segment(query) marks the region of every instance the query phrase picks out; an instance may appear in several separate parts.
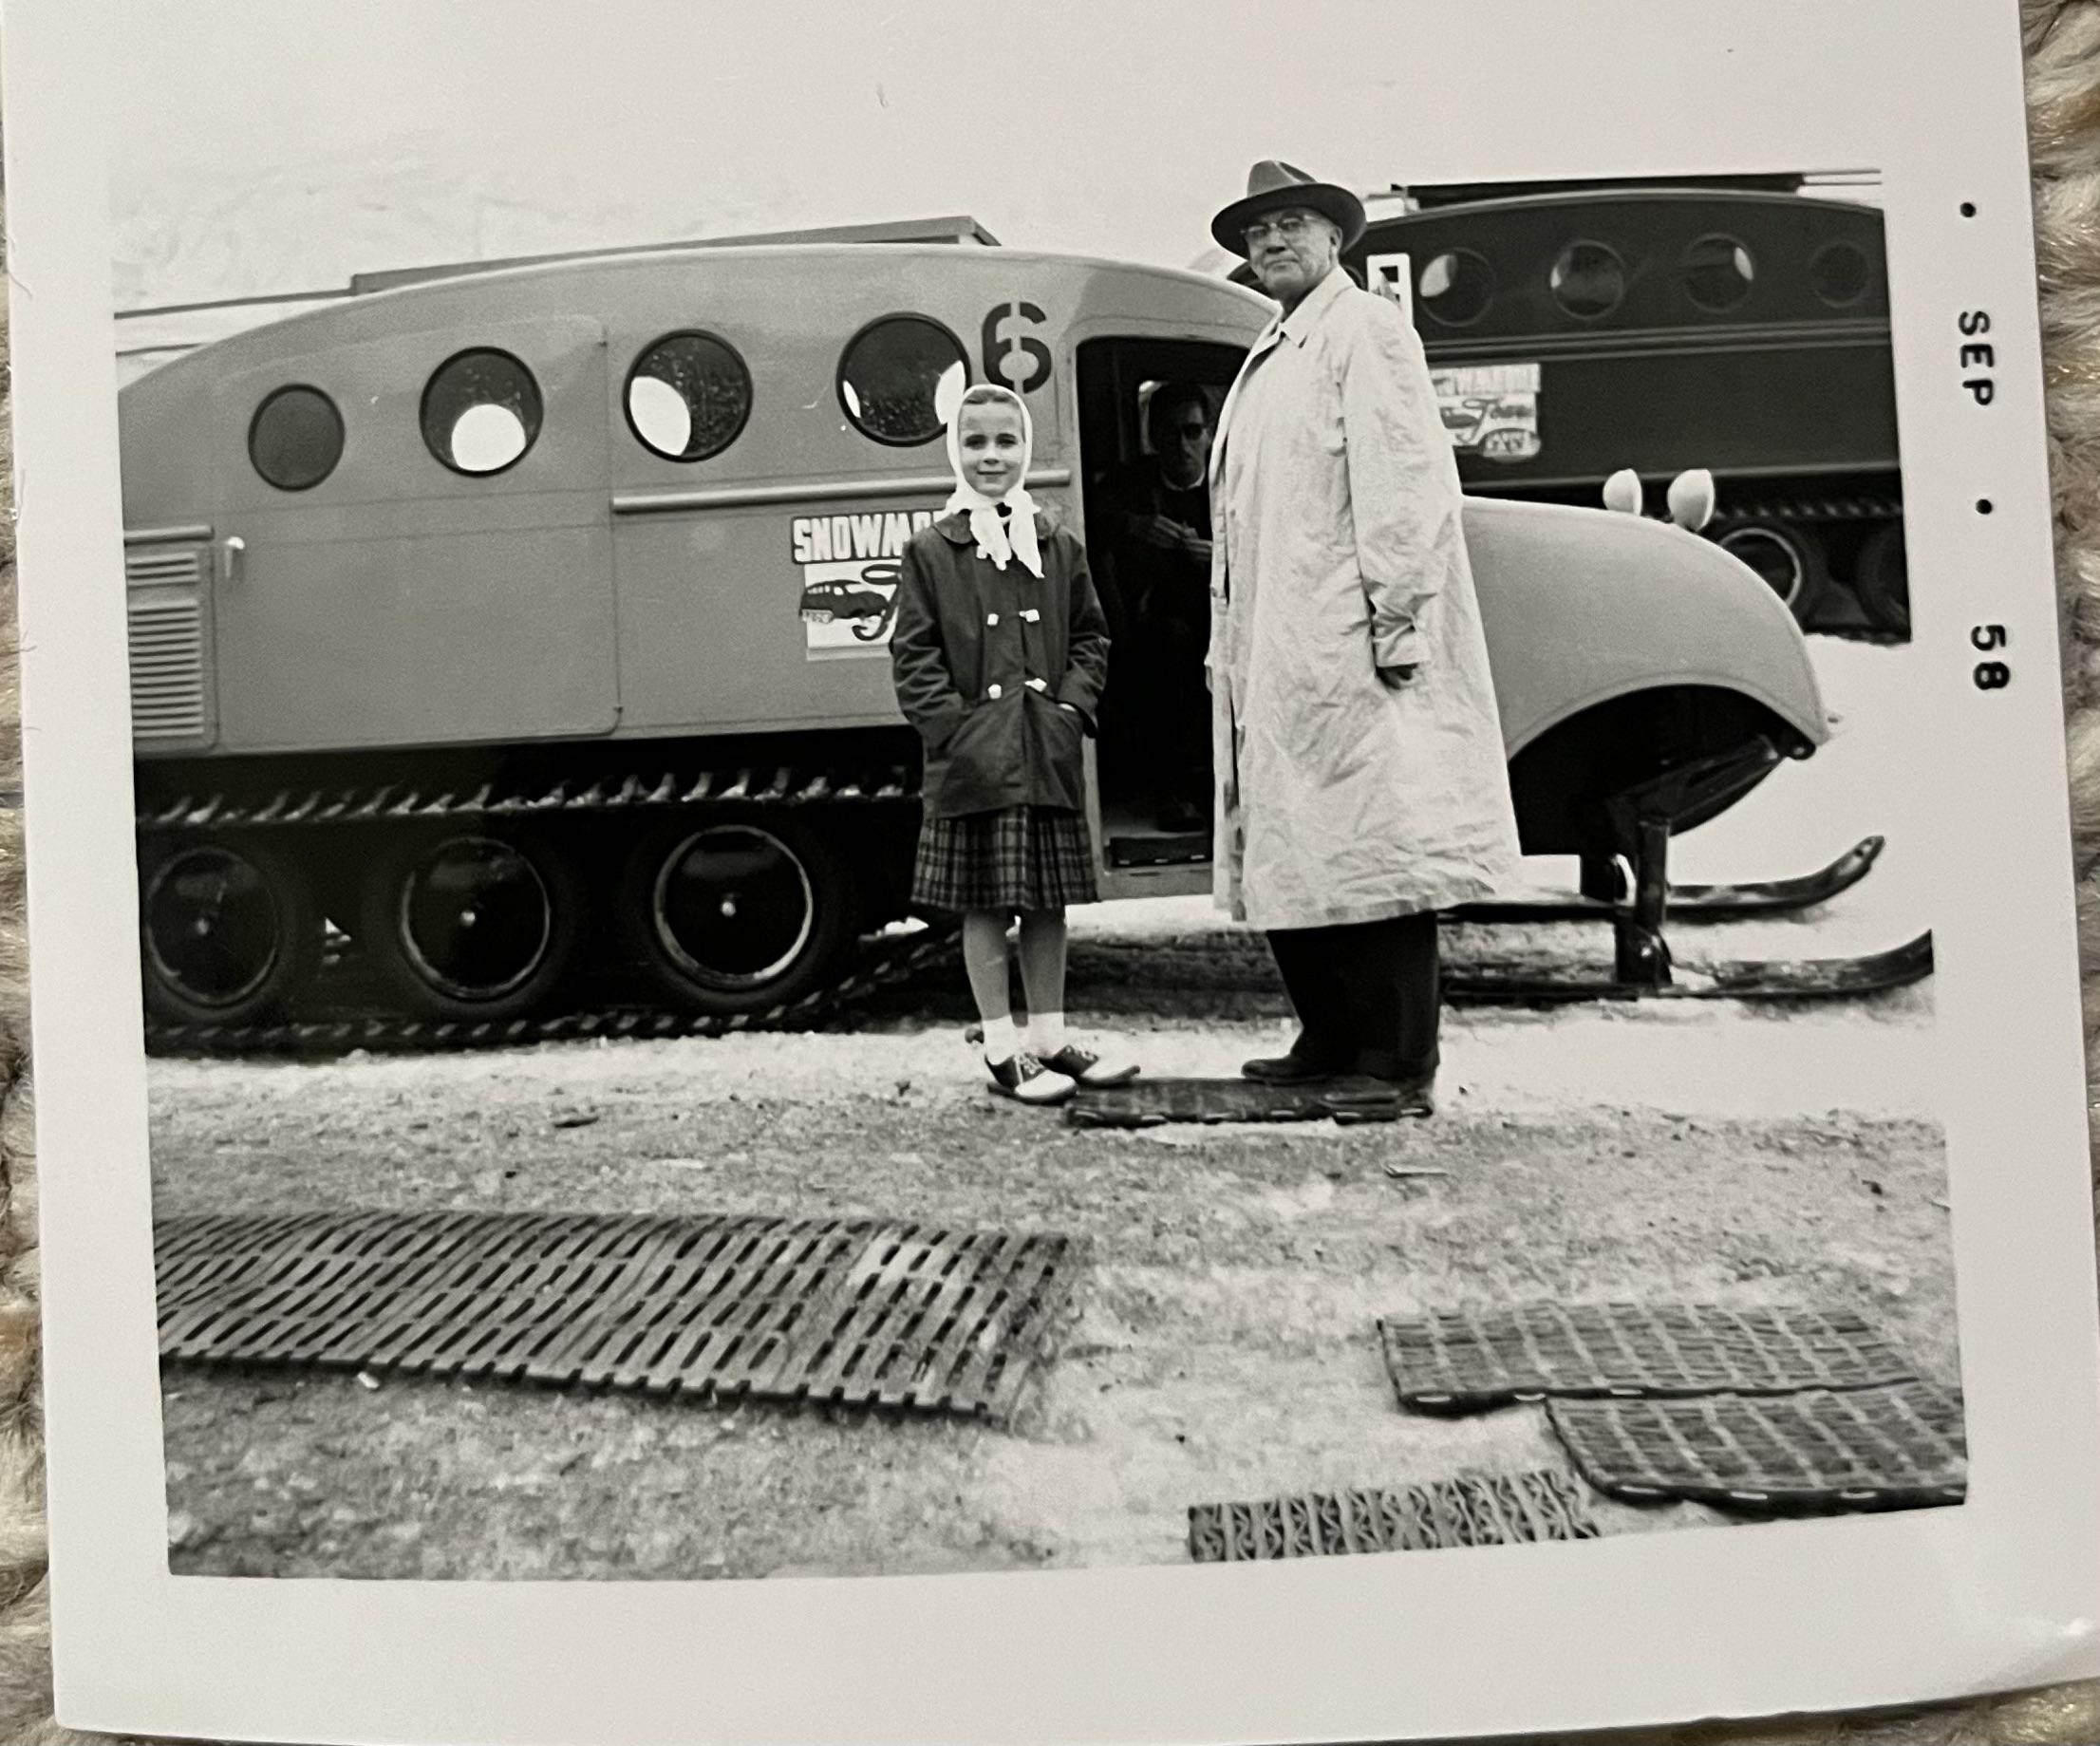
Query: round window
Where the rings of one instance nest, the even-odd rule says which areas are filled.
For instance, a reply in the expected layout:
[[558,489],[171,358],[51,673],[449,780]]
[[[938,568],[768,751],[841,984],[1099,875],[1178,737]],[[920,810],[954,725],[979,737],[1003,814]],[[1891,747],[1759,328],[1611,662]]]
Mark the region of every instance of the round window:
[[938,322],[916,314],[880,318],[862,329],[846,347],[838,366],[837,389],[842,407],[856,427],[878,442],[902,447],[938,439],[968,382],[967,357],[956,337]]
[[1836,307],[1843,307],[1858,302],[1866,293],[1870,280],[1870,268],[1866,253],[1850,242],[1838,241],[1827,244],[1811,258],[1809,270],[1810,284],[1816,295],[1825,303]]
[[1625,290],[1625,268],[1619,254],[1605,244],[1580,239],[1567,245],[1554,263],[1549,275],[1549,287],[1556,301],[1566,313],[1579,319],[1591,320],[1603,317],[1619,306]]
[[628,379],[626,402],[628,421],[637,438],[655,454],[676,461],[696,461],[720,454],[737,439],[750,413],[753,396],[751,377],[741,358],[726,342],[702,331],[680,331],[658,340],[642,354]]
[[1417,294],[1422,308],[1437,322],[1451,326],[1466,326],[1477,320],[1486,310],[1496,288],[1492,270],[1482,256],[1472,251],[1461,249],[1438,253],[1425,265],[1417,282]]
[[249,454],[256,472],[270,484],[288,492],[309,489],[327,478],[340,460],[345,444],[345,424],[334,403],[320,390],[303,385],[277,388],[265,399],[254,415],[249,432]]
[[441,366],[429,381],[422,397],[422,422],[425,442],[436,459],[454,471],[476,476],[493,475],[512,466],[528,452],[540,431],[544,410],[539,390],[527,367],[509,353],[479,347],[457,354]]
[[1687,250],[1681,266],[1687,293],[1697,307],[1712,313],[1732,310],[1748,298],[1754,277],[1754,263],[1747,248],[1734,238],[1720,234],[1699,237]]

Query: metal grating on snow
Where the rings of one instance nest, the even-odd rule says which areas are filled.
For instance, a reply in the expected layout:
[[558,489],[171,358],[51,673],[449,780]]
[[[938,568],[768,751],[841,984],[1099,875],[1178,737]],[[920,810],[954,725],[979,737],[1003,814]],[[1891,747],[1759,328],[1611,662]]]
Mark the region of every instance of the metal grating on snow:
[[1724,1395],[1694,1399],[1555,1400],[1548,1404],[1549,1420],[1585,1479],[1602,1492],[1635,1501],[1683,1497],[1755,1511],[1902,1508],[1958,1502],[1965,1495],[1965,1453],[1960,1399],[1924,1381],[1884,1387],[1758,1398]]
[[1189,1511],[1189,1545],[1193,1562],[1227,1562],[1590,1538],[1599,1535],[1580,1487],[1566,1475],[1550,1470],[1509,1474],[1472,1475],[1397,1490],[1343,1492],[1285,1496],[1250,1504],[1197,1505]]
[[1914,1379],[1917,1369],[1871,1323],[1851,1311],[1688,1305],[1534,1303],[1481,1311],[1439,1312],[1424,1318],[1378,1322],[1386,1364],[1401,1404],[1416,1411],[1466,1411],[1547,1396],[1745,1394],[1871,1386]]
[[1065,1236],[947,1230],[889,1221],[526,1213],[365,1212],[278,1216],[221,1215],[163,1220],[156,1230],[160,1347],[167,1359],[352,1366],[378,1370],[1005,1416],[1048,1342],[1082,1259],[1078,1246]]

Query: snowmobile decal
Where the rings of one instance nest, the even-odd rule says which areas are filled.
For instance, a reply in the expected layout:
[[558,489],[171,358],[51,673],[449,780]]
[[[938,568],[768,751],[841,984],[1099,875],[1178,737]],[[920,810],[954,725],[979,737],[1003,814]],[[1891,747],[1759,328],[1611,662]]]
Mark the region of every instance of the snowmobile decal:
[[805,570],[798,609],[805,627],[805,650],[813,658],[886,648],[893,624],[900,568],[893,560],[810,565]]

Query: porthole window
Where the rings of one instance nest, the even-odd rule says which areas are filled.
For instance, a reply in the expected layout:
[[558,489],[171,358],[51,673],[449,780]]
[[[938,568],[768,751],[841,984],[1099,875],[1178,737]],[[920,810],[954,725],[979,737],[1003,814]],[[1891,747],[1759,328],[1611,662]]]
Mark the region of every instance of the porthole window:
[[1417,282],[1417,302],[1438,323],[1454,327],[1470,325],[1486,312],[1496,287],[1493,272],[1485,258],[1472,251],[1461,249],[1439,253],[1424,266]]
[[1747,247],[1733,237],[1719,234],[1697,238],[1687,250],[1682,263],[1683,280],[1687,293],[1697,308],[1710,312],[1721,312],[1737,307],[1748,297],[1754,278],[1754,262]]
[[960,341],[942,325],[923,315],[897,315],[881,318],[861,329],[846,347],[838,366],[837,391],[843,408],[855,426],[877,442],[903,447],[938,439],[968,382],[967,359]]
[[627,415],[636,437],[656,455],[676,461],[698,461],[722,453],[737,439],[750,413],[753,396],[751,377],[740,354],[724,341],[703,331],[675,331],[655,342],[639,358],[628,377],[626,397]]
[[254,415],[248,433],[251,462],[264,480],[284,491],[303,491],[319,483],[330,474],[343,454],[346,429],[340,412],[330,398],[316,388],[301,385],[279,388],[266,397]]
[[1829,306],[1843,307],[1858,302],[1866,292],[1870,277],[1870,266],[1866,253],[1853,243],[1839,241],[1827,244],[1811,258],[1809,271],[1811,287],[1818,298]]
[[1625,267],[1620,255],[1606,244],[1580,239],[1564,248],[1549,272],[1549,288],[1556,301],[1566,313],[1581,320],[1595,320],[1608,314],[1622,301],[1625,286]]
[[495,475],[515,464],[529,451],[539,433],[544,414],[539,388],[526,366],[509,353],[478,347],[457,354],[437,369],[423,392],[421,422],[427,446],[439,460],[456,472],[476,476]]

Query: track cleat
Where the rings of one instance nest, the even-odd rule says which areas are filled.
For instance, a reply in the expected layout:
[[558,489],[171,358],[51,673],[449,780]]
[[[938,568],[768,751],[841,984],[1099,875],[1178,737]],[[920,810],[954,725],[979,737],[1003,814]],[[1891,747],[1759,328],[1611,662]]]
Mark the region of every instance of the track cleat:
[[1071,1097],[1077,1086],[1073,1078],[1053,1070],[1038,1058],[1024,1050],[1003,1062],[985,1061],[992,1091],[1026,1104],[1048,1105],[1059,1104]]
[[1069,1043],[1055,1053],[1041,1058],[1042,1065],[1054,1073],[1060,1074],[1080,1085],[1098,1087],[1123,1084],[1136,1078],[1140,1070],[1136,1063],[1109,1066],[1097,1056],[1074,1044]]

